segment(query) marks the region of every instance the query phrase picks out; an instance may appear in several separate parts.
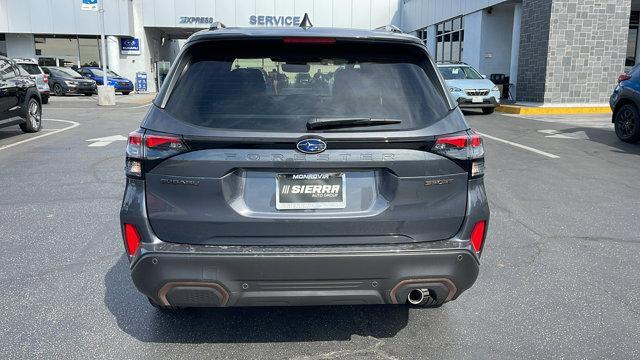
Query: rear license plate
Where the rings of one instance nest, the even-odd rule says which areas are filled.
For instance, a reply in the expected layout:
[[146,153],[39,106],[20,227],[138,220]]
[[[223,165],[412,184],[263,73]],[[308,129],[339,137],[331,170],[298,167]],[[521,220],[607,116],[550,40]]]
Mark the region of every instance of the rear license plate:
[[473,103],[483,103],[483,97],[473,97],[472,100]]
[[276,174],[276,209],[281,210],[308,209],[338,209],[346,207],[345,190],[345,173],[305,173],[303,174]]

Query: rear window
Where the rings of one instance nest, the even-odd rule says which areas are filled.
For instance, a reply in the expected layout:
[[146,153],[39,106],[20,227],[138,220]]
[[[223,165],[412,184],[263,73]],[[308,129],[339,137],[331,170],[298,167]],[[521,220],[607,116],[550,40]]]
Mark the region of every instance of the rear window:
[[243,42],[235,41],[195,45],[189,51],[187,64],[175,70],[180,76],[166,104],[165,110],[178,119],[199,126],[229,130],[283,131],[304,132],[308,121],[318,118],[364,118],[401,120],[401,123],[370,127],[353,127],[339,131],[381,131],[414,129],[426,127],[442,118],[450,110],[434,68],[424,53],[416,46],[390,44],[378,45],[370,44],[284,44],[280,41]]
[[18,65],[28,73],[28,74],[33,75],[38,75],[42,74],[38,65],[34,64],[22,63]]

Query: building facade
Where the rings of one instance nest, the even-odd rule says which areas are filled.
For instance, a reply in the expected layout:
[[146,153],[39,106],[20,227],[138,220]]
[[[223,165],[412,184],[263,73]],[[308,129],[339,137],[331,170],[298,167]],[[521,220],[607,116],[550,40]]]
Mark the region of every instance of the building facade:
[[[436,61],[463,61],[475,67],[483,74],[505,74],[511,84],[511,95],[521,101],[541,103],[601,103],[606,101],[618,75],[627,68],[634,65],[639,51],[637,44],[640,15],[640,0],[331,0],[105,0],[107,66],[116,72],[133,80],[140,71],[148,75],[148,91],[156,91],[187,37],[219,20],[229,26],[297,26],[304,13],[308,13],[314,26],[370,29],[391,23],[422,39]],[[37,58],[41,64],[66,66],[102,65],[97,12],[81,10],[81,0],[0,0],[0,56]]]
[[[448,0],[404,0],[402,10],[402,29],[423,38],[429,49],[438,61],[463,61],[475,67],[484,75],[503,74],[508,76],[513,97],[522,102],[549,103],[606,103],[619,74],[635,64],[635,60],[639,54],[637,44],[640,0]],[[452,32],[458,29],[459,35],[454,36]]]

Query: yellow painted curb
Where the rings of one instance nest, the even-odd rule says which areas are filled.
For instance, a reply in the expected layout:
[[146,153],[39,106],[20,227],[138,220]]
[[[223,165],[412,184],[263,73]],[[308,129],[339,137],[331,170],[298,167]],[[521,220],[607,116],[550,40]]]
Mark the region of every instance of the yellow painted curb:
[[582,114],[611,114],[611,109],[607,106],[564,107],[532,107],[513,105],[501,105],[496,108],[496,111],[510,114],[529,115],[559,115]]

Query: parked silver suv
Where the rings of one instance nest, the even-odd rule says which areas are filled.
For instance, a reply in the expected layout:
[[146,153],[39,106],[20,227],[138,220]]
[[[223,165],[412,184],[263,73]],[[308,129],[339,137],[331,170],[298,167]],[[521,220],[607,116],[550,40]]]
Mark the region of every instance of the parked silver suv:
[[35,80],[38,91],[40,93],[42,104],[47,104],[49,100],[50,94],[50,88],[48,82],[48,75],[45,74],[38,64],[36,60],[32,59],[22,58],[18,58],[14,59],[14,62],[29,74],[31,78]]

